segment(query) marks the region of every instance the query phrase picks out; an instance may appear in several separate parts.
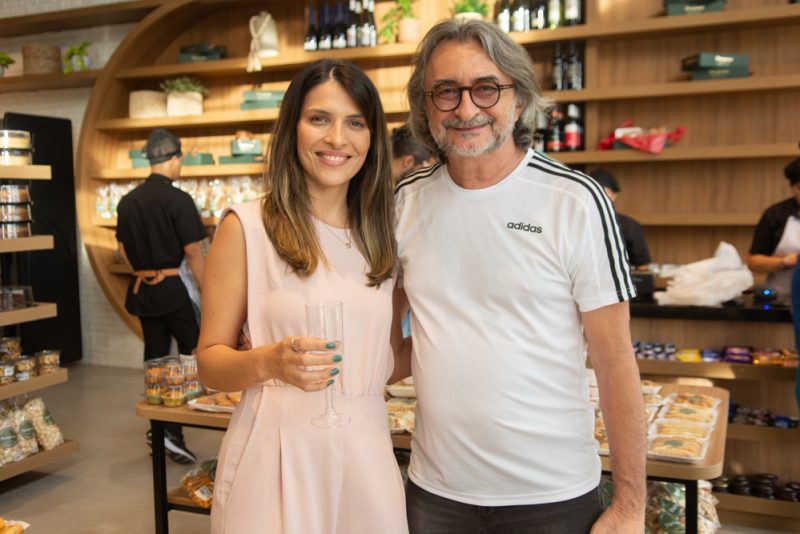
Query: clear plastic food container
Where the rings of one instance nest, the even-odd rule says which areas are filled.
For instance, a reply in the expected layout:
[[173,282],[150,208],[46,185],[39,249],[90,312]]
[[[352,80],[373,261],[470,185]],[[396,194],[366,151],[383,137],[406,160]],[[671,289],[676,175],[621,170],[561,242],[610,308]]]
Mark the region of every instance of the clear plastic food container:
[[15,309],[21,309],[33,305],[32,286],[0,286],[0,311],[7,311]]
[[9,223],[0,223],[0,239],[11,239],[31,236],[31,226],[29,222],[11,222]]
[[178,358],[170,358],[164,361],[164,380],[167,385],[182,385],[185,381],[182,364]]
[[161,386],[158,384],[153,384],[145,383],[145,398],[147,403],[153,405],[161,405]]
[[168,385],[165,390],[162,390],[161,395],[161,402],[166,407],[179,407],[185,404],[185,397],[184,386],[182,385]]
[[32,165],[32,151],[24,149],[0,149],[0,165],[5,166],[28,165]]
[[6,385],[15,382],[15,365],[11,362],[0,363],[0,385]]
[[31,140],[30,132],[20,130],[0,130],[0,149],[32,149]]
[[26,185],[4,184],[6,185],[0,185],[0,204],[26,203],[30,201],[29,187]]
[[39,371],[39,374],[47,374],[56,372],[59,368],[60,362],[60,350],[43,350],[35,353],[34,355],[36,358]]
[[22,204],[0,204],[0,222],[28,222],[32,220],[31,211],[31,206],[27,203]]
[[21,342],[19,337],[0,337],[0,353],[8,354],[12,354],[18,356],[21,352]]

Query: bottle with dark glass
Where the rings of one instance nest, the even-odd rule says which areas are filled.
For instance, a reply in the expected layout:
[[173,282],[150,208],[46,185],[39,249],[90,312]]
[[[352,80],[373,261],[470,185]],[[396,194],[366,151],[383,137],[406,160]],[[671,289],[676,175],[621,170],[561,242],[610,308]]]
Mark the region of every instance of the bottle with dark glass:
[[316,51],[318,48],[318,36],[315,21],[315,13],[313,5],[309,3],[308,8],[308,27],[305,38],[304,45],[304,50],[309,51]]
[[566,61],[562,51],[561,44],[556,44],[554,58],[552,66],[552,86],[553,90],[560,91],[565,90],[567,86],[566,83]]
[[523,0],[523,19],[525,31],[531,31],[531,0]]
[[550,125],[548,133],[546,145],[546,152],[562,152],[564,149],[564,132],[563,113],[558,105],[551,110]]
[[584,149],[584,130],[581,118],[581,112],[580,108],[577,104],[571,103],[567,105],[567,119],[564,124],[564,149],[567,151],[578,151]]
[[511,28],[511,11],[509,3],[509,0],[503,0],[499,5],[498,12],[496,18],[496,22],[499,28],[505,33],[509,33]]
[[545,153],[548,134],[548,118],[547,114],[539,112],[536,116],[535,125],[536,123],[536,129],[534,130],[532,148],[537,151]]
[[555,29],[563,26],[563,8],[561,0],[548,0],[548,28]]
[[357,0],[350,0],[349,3],[348,16],[347,29],[346,33],[347,37],[347,48],[356,48],[358,45],[358,28],[359,24],[356,6]]
[[577,25],[583,23],[582,4],[582,0],[564,0],[564,23],[567,25]]
[[330,12],[328,2],[324,3],[321,12],[318,7],[320,29],[319,31],[318,50],[330,50],[332,46],[333,31],[330,19]]
[[530,25],[532,30],[542,30],[548,28],[547,0],[534,0],[534,2],[531,11],[531,20]]
[[333,33],[332,48],[337,49],[343,49],[347,47],[347,28],[344,16],[343,8],[341,0],[337,4],[337,10]]
[[569,90],[578,90],[583,89],[583,61],[576,42],[571,42],[569,55],[566,62],[566,85]]

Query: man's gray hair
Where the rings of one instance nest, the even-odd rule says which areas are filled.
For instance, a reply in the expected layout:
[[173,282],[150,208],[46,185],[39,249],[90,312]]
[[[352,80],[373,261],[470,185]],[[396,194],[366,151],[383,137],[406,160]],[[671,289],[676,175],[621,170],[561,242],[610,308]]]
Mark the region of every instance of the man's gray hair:
[[517,99],[522,102],[522,112],[514,126],[513,137],[516,146],[525,150],[531,146],[537,113],[545,113],[550,105],[549,101],[542,96],[540,87],[535,75],[530,55],[523,47],[512,40],[496,26],[479,20],[448,19],[440,22],[433,27],[422,40],[412,61],[414,68],[408,84],[407,91],[411,111],[410,124],[414,136],[433,150],[444,157],[430,133],[426,110],[424,79],[426,68],[435,49],[443,42],[453,42],[462,43],[475,42],[481,46],[497,66],[513,80]]

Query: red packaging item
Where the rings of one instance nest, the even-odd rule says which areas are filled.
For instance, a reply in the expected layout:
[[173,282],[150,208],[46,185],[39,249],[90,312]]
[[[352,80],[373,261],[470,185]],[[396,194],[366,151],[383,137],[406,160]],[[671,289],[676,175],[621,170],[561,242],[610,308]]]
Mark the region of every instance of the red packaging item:
[[614,148],[614,143],[617,142],[638,150],[654,154],[658,154],[664,149],[667,144],[676,144],[684,135],[686,128],[682,126],[677,127],[672,132],[667,132],[664,128],[646,129],[635,127],[633,121],[627,119],[617,128],[606,136],[598,145],[598,150],[609,150]]

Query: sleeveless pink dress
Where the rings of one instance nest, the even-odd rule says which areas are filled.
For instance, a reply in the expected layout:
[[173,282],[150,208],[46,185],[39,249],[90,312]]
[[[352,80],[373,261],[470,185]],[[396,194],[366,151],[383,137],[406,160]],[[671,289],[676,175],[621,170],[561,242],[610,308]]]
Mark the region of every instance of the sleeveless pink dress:
[[320,241],[330,267],[321,266],[306,280],[295,275],[277,254],[261,223],[261,200],[232,208],[242,223],[246,240],[248,301],[246,328],[254,346],[272,343],[288,336],[301,336],[306,332],[305,302],[326,299],[344,301],[343,367],[334,387],[335,409],[352,417],[350,424],[333,430],[311,426],[311,418],[325,411],[325,392],[309,393],[274,380],[246,390],[232,418],[221,447],[215,481],[211,531],[215,534],[407,534],[404,488],[392,450],[383,391],[394,364],[389,339],[391,325],[393,280],[388,280],[378,289],[365,286],[366,261],[356,247],[347,248],[344,230],[324,226],[315,220]]

